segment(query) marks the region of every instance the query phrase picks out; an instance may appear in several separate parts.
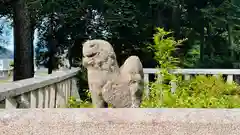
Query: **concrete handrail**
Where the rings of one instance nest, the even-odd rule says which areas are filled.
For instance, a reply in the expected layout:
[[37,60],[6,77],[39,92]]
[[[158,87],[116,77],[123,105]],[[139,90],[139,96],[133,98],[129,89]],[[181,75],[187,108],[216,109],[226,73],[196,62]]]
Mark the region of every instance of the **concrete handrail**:
[[56,108],[56,101],[54,100],[57,100],[55,94],[57,94],[61,93],[61,95],[56,95],[60,98],[65,98],[64,100],[66,100],[67,96],[69,97],[74,88],[76,91],[76,80],[74,79],[79,70],[77,69],[70,69],[72,70],[60,71],[55,72],[52,74],[47,76],[41,77],[36,77],[13,82],[5,83],[0,85],[0,101],[6,100],[5,101],[5,107],[8,108],[16,108],[17,105],[16,100],[22,100],[22,101],[26,100],[30,105],[28,106],[36,107],[40,107],[40,108],[44,106],[49,107],[49,106],[53,107],[54,105]]
[[[240,75],[240,69],[176,69],[168,71],[173,74],[179,74],[183,75],[185,80],[189,80],[191,77],[191,75],[213,75],[217,77],[219,75],[227,75],[227,81],[228,83],[232,83],[233,81],[233,75]],[[146,95],[150,94],[149,93],[149,88],[148,84],[149,80],[149,75],[151,74],[155,74],[162,70],[161,69],[151,68],[145,68],[143,69],[144,73],[144,81],[146,84],[146,88],[145,86],[146,91]],[[172,81],[171,84],[171,91],[174,93],[177,87],[176,83]],[[161,78],[161,75],[158,75],[158,78]]]
[[[228,75],[240,75],[240,69],[176,69],[174,70],[170,70],[170,73],[177,74],[184,74],[182,75],[190,74],[194,75],[199,74],[210,74],[215,75],[219,74]],[[158,72],[159,70],[160,69],[152,68],[145,68],[143,69],[145,74],[154,74]]]

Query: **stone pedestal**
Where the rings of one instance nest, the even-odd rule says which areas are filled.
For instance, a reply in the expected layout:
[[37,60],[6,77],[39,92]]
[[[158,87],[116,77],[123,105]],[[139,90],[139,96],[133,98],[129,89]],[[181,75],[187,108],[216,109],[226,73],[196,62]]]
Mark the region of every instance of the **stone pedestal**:
[[112,109],[42,109],[4,110],[0,111],[0,134],[3,135],[211,135],[238,135],[240,132],[240,110],[238,109],[196,109],[126,109]]

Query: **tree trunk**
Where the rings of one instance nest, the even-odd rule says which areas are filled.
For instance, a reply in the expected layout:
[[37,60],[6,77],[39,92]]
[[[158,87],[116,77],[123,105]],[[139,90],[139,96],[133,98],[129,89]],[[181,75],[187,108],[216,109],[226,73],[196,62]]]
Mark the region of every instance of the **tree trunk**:
[[[232,30],[233,32],[233,27],[230,20],[228,18],[228,16],[226,20],[228,21],[227,26],[228,34],[228,38],[230,49],[230,55],[232,60],[235,61],[234,50],[233,51],[234,43],[234,38],[232,32],[233,34]],[[232,5],[233,4],[236,2],[233,0],[230,1]]]
[[163,22],[163,18],[161,14],[161,10],[159,9],[156,14],[156,27],[161,27],[166,28],[166,27]]
[[[173,5],[172,10],[172,16],[171,21],[173,22],[171,22],[174,38],[175,36],[175,39],[179,40],[180,38],[181,21],[181,15],[180,2],[176,1],[177,2],[176,5]],[[184,47],[183,46],[179,46],[177,50],[175,51],[173,55],[176,57],[181,57],[181,53],[182,55],[184,51]]]
[[54,41],[52,40],[54,40],[52,36],[51,35],[50,42],[48,44],[48,53],[49,57],[48,64],[48,74],[52,74],[52,72],[54,68],[54,58],[53,47]]
[[31,50],[32,54],[32,64],[33,62],[32,67],[32,73],[34,77],[35,70],[33,69],[35,68],[34,65],[35,67],[34,60],[35,62],[34,58],[35,60],[34,50],[35,52],[34,45],[34,37],[35,25],[35,21],[31,19],[30,26],[31,41],[32,51]]
[[[206,42],[208,43],[212,43],[214,41],[211,41],[215,38],[212,36],[212,25],[210,21],[210,19],[207,24],[207,30],[206,28],[207,32]],[[209,57],[214,57],[215,53],[215,49],[213,44],[207,44],[206,49],[207,50],[209,50],[205,53],[207,53],[207,55],[211,56]]]
[[71,69],[73,62],[73,55],[72,50],[74,46],[74,44],[72,44],[72,45],[68,47],[68,55],[69,65],[70,65],[69,69]]
[[204,62],[204,58],[205,52],[204,53],[205,49],[205,37],[204,24],[202,24],[202,26],[200,34],[200,60],[202,64]]
[[54,68],[55,61],[54,56],[55,56],[56,44],[55,40],[54,31],[53,18],[54,14],[52,13],[50,17],[50,21],[49,36],[49,40],[50,40],[48,44],[48,52],[49,56],[48,67],[48,74],[52,74],[52,72]]
[[17,0],[13,5],[13,14],[14,34],[14,81],[25,79],[33,77],[32,70],[33,61],[32,60],[33,56],[32,55],[31,34],[30,27],[30,20],[28,11],[26,3],[26,0]]
[[181,19],[181,13],[180,4],[178,1],[178,4],[174,6],[173,5],[172,14],[172,26],[174,33],[174,35],[176,39],[180,39],[180,33],[181,23],[180,25],[181,21],[180,23]]
[[234,57],[234,50],[233,49],[234,45],[232,31],[232,26],[229,22],[228,25],[228,37],[230,49],[231,54],[230,52],[231,56],[230,54],[232,60],[236,59]]

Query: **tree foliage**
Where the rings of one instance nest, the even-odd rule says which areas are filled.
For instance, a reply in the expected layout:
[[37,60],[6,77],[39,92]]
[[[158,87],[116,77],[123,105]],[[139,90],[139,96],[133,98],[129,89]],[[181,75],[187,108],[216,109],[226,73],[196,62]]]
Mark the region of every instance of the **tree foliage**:
[[[76,61],[80,62],[82,56],[81,52],[82,48],[81,44],[86,40],[99,38],[108,40],[113,45],[120,65],[130,55],[138,55],[142,61],[144,68],[156,67],[157,63],[153,58],[155,53],[147,47],[153,45],[152,36],[156,31],[155,27],[161,27],[168,31],[173,31],[172,36],[176,39],[187,39],[174,53],[180,60],[180,67],[189,68],[232,68],[239,63],[240,49],[239,42],[240,36],[239,32],[240,26],[240,4],[239,0],[120,0],[116,1],[104,0],[70,0],[66,1],[62,0],[27,0],[32,29],[38,29],[39,33],[39,39],[37,52],[39,60],[48,62],[49,54],[43,52],[53,46],[53,52],[57,54],[62,54],[64,49],[70,48],[72,55]],[[12,17],[11,4],[0,3],[1,9],[0,14]],[[56,57],[55,62],[58,62]]]

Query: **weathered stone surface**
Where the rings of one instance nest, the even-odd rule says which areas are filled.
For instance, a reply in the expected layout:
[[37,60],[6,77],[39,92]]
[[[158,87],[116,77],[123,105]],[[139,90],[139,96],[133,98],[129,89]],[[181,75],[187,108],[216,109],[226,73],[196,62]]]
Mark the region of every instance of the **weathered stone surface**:
[[227,110],[223,109],[128,109],[123,109],[42,109],[4,110],[0,111],[0,134],[3,135],[239,135],[240,131],[240,109],[231,109]]
[[131,108],[132,106],[132,99],[130,90],[128,84],[123,82],[117,82],[121,80],[117,80],[115,81],[111,81],[107,82],[107,83],[103,88],[102,95],[104,100],[108,103],[112,105],[112,107],[117,108]]
[[88,79],[89,89],[92,95],[92,99],[94,107],[100,108],[107,107],[107,103],[114,105],[112,106],[118,108],[127,107],[140,107],[141,99],[143,91],[143,70],[141,62],[137,56],[132,56],[127,59],[121,68],[118,66],[115,53],[111,44],[106,41],[102,40],[89,40],[83,44],[83,66],[87,68],[88,72]]
[[104,100],[102,96],[102,89],[106,82],[114,78],[119,74],[119,68],[116,59],[115,53],[111,45],[107,41],[101,40],[89,40],[83,44],[83,66],[87,68],[89,89],[91,93],[92,101],[93,105],[98,108],[100,108],[107,107],[107,103]]
[[143,92],[143,86],[144,88],[143,81],[143,75],[144,77],[142,65],[138,57],[136,56],[130,56],[121,67],[120,71],[120,75],[116,77],[114,81],[108,81],[106,85],[103,87],[103,91],[102,94],[104,99],[115,107],[121,108],[128,107],[126,108],[133,107],[131,108],[139,107],[141,103],[141,99]]

